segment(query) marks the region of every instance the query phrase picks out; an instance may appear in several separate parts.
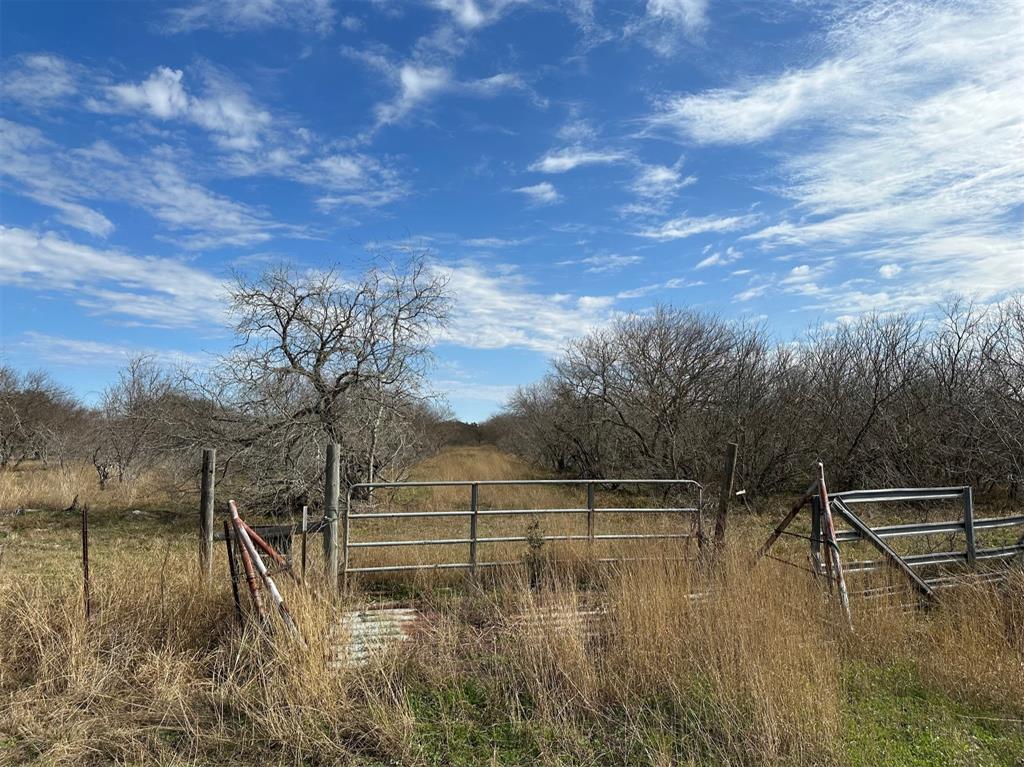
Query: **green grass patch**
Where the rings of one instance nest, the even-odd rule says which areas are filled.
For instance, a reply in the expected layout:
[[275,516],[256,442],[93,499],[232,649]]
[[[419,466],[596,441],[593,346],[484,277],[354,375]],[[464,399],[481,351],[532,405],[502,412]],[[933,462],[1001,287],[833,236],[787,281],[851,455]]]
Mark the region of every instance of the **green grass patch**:
[[923,684],[914,668],[908,665],[879,668],[856,663],[844,672],[846,695],[843,738],[847,762],[856,767],[931,767],[938,765],[973,767],[1018,767],[1024,764],[1024,722],[1010,714],[962,702]]

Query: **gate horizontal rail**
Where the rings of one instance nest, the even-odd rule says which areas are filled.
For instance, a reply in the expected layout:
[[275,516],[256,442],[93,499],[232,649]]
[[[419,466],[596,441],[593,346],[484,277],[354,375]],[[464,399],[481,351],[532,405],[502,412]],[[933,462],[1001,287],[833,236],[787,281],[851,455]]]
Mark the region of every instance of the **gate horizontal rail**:
[[[480,560],[478,549],[479,544],[527,542],[536,539],[544,541],[585,541],[591,544],[597,541],[654,540],[681,540],[703,535],[701,514],[703,488],[697,481],[688,479],[628,479],[543,480],[453,480],[357,483],[349,487],[343,520],[342,569],[344,573],[394,572],[439,569],[468,569],[475,572],[477,568],[516,565],[522,562]],[[369,490],[416,488],[452,488],[469,488],[469,509],[370,513],[353,511],[354,495]],[[468,518],[471,523],[466,537],[352,541],[351,524],[354,520],[390,520],[423,518]],[[542,486],[580,487],[586,489],[587,503],[586,507],[481,509],[479,501],[480,488]],[[522,515],[587,515],[587,534],[485,536],[478,533],[478,522],[481,517],[512,517]],[[351,550],[417,546],[452,546],[468,545],[469,561],[363,566],[350,566]],[[640,486],[682,488],[696,498],[693,506],[646,507],[615,506],[599,507],[595,502],[597,488],[622,488]],[[597,516],[602,514],[692,514],[691,533],[596,533]],[[608,562],[643,559],[644,558],[600,558],[594,561]]]

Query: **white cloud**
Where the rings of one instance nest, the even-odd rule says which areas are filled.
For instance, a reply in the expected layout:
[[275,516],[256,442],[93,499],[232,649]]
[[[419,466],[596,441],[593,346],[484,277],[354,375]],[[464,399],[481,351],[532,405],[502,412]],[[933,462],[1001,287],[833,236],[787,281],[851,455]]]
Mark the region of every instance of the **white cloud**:
[[0,97],[20,102],[32,108],[40,108],[64,103],[78,92],[76,68],[63,58],[52,54],[38,53],[14,57],[6,69],[0,82]]
[[512,239],[492,237],[484,237],[482,238],[471,238],[464,241],[463,244],[470,247],[487,248],[500,248],[515,247],[529,242],[529,238],[517,239]]
[[68,240],[51,233],[39,233],[20,228],[0,226],[0,283],[30,290],[56,291],[66,295],[77,304],[96,314],[121,316],[135,322],[168,327],[180,327],[223,322],[226,295],[221,282],[208,273],[182,262],[165,258],[135,256],[113,249],[97,249]]
[[47,140],[35,129],[0,119],[0,172],[14,182],[14,191],[58,211],[58,217],[64,223],[97,236],[108,236],[115,227],[105,215],[84,203],[99,201],[117,201],[145,211],[175,234],[178,243],[192,249],[250,245],[267,241],[277,233],[302,234],[299,230],[275,222],[262,211],[214,193],[184,176],[184,163],[167,148],[158,148],[150,154],[129,158],[110,145],[100,142],[84,148],[68,148]]
[[385,76],[395,84],[396,92],[392,99],[377,104],[375,108],[376,127],[399,123],[440,96],[446,94],[482,98],[493,98],[506,91],[521,91],[527,93],[536,104],[546,107],[546,103],[517,73],[500,72],[488,77],[470,80],[458,80],[449,61],[455,55],[450,51],[426,53],[400,64],[393,62],[385,51],[362,48],[345,47],[343,53]]
[[684,42],[697,40],[707,25],[707,12],[708,0],[648,0],[642,16],[628,20],[623,31],[624,37],[637,39],[656,53],[663,56],[671,56],[676,54]]
[[647,13],[650,17],[668,21],[681,26],[691,32],[699,31],[706,23],[707,0],[647,0]]
[[260,147],[271,123],[271,116],[269,112],[255,105],[244,88],[223,73],[209,66],[199,67],[204,92],[202,96],[191,95],[185,88],[183,70],[160,66],[141,82],[119,84],[106,87],[104,99],[90,99],[86,104],[98,111],[138,111],[163,121],[178,119],[184,119],[210,132],[219,146],[227,150],[250,151]]
[[885,264],[880,267],[878,271],[881,276],[886,279],[891,279],[897,276],[903,269],[897,264]]
[[551,183],[547,182],[541,182],[537,184],[518,188],[513,191],[526,195],[534,205],[546,205],[555,204],[562,201],[562,197]]
[[732,144],[755,142],[768,138],[783,128],[804,119],[817,116],[843,98],[843,89],[848,88],[852,71],[850,64],[830,62],[811,69],[787,73],[775,79],[763,81],[744,89],[724,89],[708,91],[697,95],[665,97],[659,102],[658,112],[647,121],[652,128],[669,128],[698,143],[707,144],[723,143]]
[[472,30],[496,21],[508,10],[524,0],[431,0],[431,4],[437,9],[448,13],[457,24],[464,29]]
[[543,157],[531,165],[529,170],[552,174],[560,174],[584,165],[605,164],[612,164],[624,160],[627,156],[621,152],[601,150],[592,150],[579,147],[571,147],[549,152]]
[[710,267],[730,264],[736,261],[742,257],[742,253],[737,250],[732,245],[723,250],[714,252],[702,259],[695,267],[697,269],[702,269]]
[[636,255],[606,254],[599,254],[580,259],[563,261],[559,265],[569,265],[582,264],[588,267],[586,271],[592,273],[599,273],[616,272],[627,266],[639,263],[644,260],[642,256]]
[[91,189],[68,173],[61,160],[63,153],[58,146],[49,141],[36,129],[0,118],[0,174],[13,182],[15,191],[40,204],[57,210],[59,221],[96,236],[107,237],[114,229],[114,224],[100,212],[77,201],[88,196]]
[[574,296],[535,292],[530,281],[513,269],[490,275],[476,264],[462,264],[457,266],[437,267],[449,280],[449,287],[456,299],[450,326],[442,331],[437,340],[474,348],[494,348],[517,347],[555,354],[562,350],[566,341],[606,322],[610,315],[613,298],[602,296]]
[[399,91],[394,100],[379,105],[376,109],[378,124],[390,124],[401,120],[419,105],[448,88],[452,79],[452,73],[447,68],[435,66],[425,66],[408,63],[401,66],[398,73]]
[[432,387],[441,392],[447,397],[501,406],[514,394],[517,387],[513,385],[499,384],[486,384],[473,381],[454,379],[440,379],[432,381]]
[[637,232],[638,236],[663,241],[681,239],[700,234],[712,232],[726,232],[750,227],[758,221],[759,217],[752,214],[745,215],[720,217],[716,216],[694,217],[684,215],[668,221],[655,228]]
[[204,357],[179,351],[117,343],[60,337],[28,330],[18,342],[12,344],[12,352],[26,358],[31,358],[33,364],[37,364],[40,360],[59,365],[79,365],[93,368],[104,365],[121,365],[140,355],[144,355],[161,363],[174,364],[187,362],[200,363],[204,361]]
[[647,285],[632,289],[624,290],[616,294],[616,298],[621,299],[632,299],[644,297],[659,291],[679,289],[701,286],[705,284],[703,281],[696,280],[690,280],[683,278],[673,278],[666,281]]
[[[873,260],[885,266],[862,277],[868,284],[831,288],[850,307],[925,306],[952,290],[986,296],[1024,288],[1024,242],[1019,211],[1024,202],[1024,154],[1021,150],[1021,127],[1024,123],[1024,47],[1020,43],[1024,6],[1014,0],[957,2],[871,2],[844,9],[829,18],[826,54],[816,63],[775,76],[705,93],[665,99],[651,122],[699,143],[752,143],[776,137],[772,158],[782,177],[773,190],[794,202],[790,210],[747,237],[766,248],[785,247],[790,255],[805,252],[844,259],[853,269]],[[870,281],[891,280],[895,273],[896,266],[909,277],[898,285],[873,290]]]
[[682,160],[672,166],[654,165],[641,165],[639,171],[630,186],[631,191],[638,196],[646,198],[665,198],[673,196],[684,187],[694,184],[697,180],[695,176],[682,176]]
[[215,28],[228,33],[272,27],[296,28],[324,34],[328,33],[333,25],[334,15],[332,0],[201,0],[193,3],[167,10],[165,30],[170,33],[184,33],[206,28]]

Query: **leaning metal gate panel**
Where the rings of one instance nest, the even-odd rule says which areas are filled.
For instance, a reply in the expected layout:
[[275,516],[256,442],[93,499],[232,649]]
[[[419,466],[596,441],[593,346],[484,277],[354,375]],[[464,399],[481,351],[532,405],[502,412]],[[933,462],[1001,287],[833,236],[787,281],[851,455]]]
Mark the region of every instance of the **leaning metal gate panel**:
[[[956,520],[891,525],[874,527],[861,520],[880,539],[900,538],[937,534],[963,534],[966,546],[961,550],[898,555],[904,564],[913,570],[935,566],[964,565],[973,570],[979,562],[1007,561],[1024,554],[1024,534],[1013,545],[979,548],[976,544],[976,534],[981,531],[1009,528],[1024,528],[1024,515],[989,518],[977,518],[974,513],[972,488],[968,486],[954,487],[908,488],[848,491],[831,494],[830,503],[839,505],[848,514],[854,515],[853,506],[869,503],[875,504],[959,500],[962,505],[962,517]],[[814,496],[812,504],[811,560],[820,573],[824,572],[820,551],[822,541],[820,527],[820,500]],[[844,568],[848,573],[869,572],[885,566],[884,559],[845,562]],[[931,589],[956,585],[959,577],[941,574],[921,579]],[[856,529],[837,531],[836,540],[837,544],[858,542],[866,538]],[[977,580],[995,580],[1006,576],[1004,571],[979,574]]]
[[[530,542],[531,535],[480,536],[479,528],[481,518],[538,515],[586,515],[587,534],[539,535],[541,541],[585,541],[589,543],[614,540],[702,539],[702,487],[697,481],[686,479],[616,479],[612,480],[506,480],[385,482],[359,483],[349,487],[342,526],[341,567],[344,574],[422,570],[461,569],[475,572],[479,568],[521,564],[517,561],[493,561],[481,556],[481,546],[498,543]],[[354,495],[374,490],[440,487],[466,488],[468,508],[448,511],[359,512],[354,505]],[[480,490],[505,486],[549,486],[582,487],[586,489],[586,506],[564,508],[500,509],[480,509]],[[466,535],[455,538],[427,538],[415,540],[354,540],[352,526],[362,520],[404,519],[464,518],[468,525]],[[457,560],[447,560],[429,563],[365,566],[351,566],[352,550],[422,546],[466,547],[466,556]],[[597,489],[611,486],[682,488],[692,502],[688,505],[649,507],[601,507],[596,504]],[[597,533],[598,517],[604,513],[666,514],[677,513],[690,519],[690,531],[679,533]],[[601,562],[622,561],[621,556],[596,560]]]

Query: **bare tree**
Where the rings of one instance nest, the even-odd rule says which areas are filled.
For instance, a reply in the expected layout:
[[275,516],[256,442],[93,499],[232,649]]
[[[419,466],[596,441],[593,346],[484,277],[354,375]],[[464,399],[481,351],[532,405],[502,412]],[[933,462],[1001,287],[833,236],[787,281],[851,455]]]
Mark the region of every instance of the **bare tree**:
[[100,420],[92,447],[92,460],[102,488],[114,475],[122,483],[136,478],[141,471],[157,463],[168,448],[163,439],[166,421],[164,409],[173,391],[172,379],[151,356],[141,355],[131,359],[119,373],[118,380],[103,392],[100,410]]
[[[343,472],[348,482],[371,476],[409,456],[415,439],[408,430],[398,427],[415,402],[422,399],[421,387],[432,331],[445,321],[448,308],[446,281],[420,256],[403,262],[369,269],[357,279],[348,279],[337,269],[301,272],[289,267],[273,268],[253,279],[239,276],[229,291],[237,343],[208,376],[188,375],[186,389],[200,405],[192,432],[219,446],[232,464],[241,467],[260,484],[261,493],[280,505],[312,494],[322,467],[322,447],[329,441],[343,446]],[[212,413],[206,402],[216,403]]]

